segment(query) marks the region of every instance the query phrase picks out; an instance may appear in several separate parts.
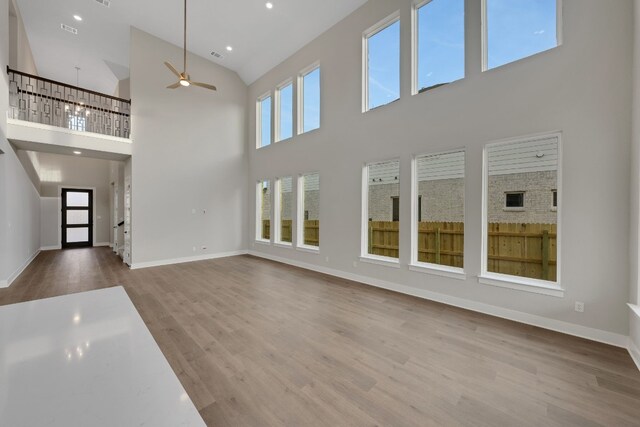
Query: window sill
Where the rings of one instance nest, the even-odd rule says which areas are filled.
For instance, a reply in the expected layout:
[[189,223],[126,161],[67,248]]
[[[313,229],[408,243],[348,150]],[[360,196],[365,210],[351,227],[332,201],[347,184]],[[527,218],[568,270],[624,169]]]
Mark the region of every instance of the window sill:
[[549,210],[552,212],[557,212],[557,207],[553,207]]
[[255,242],[262,245],[271,245],[271,241],[269,240],[260,239],[256,239]]
[[563,298],[564,296],[564,290],[559,285],[539,280],[492,273],[485,273],[478,276],[478,282],[482,284],[516,290]]
[[395,268],[400,268],[400,264],[399,260],[393,258],[378,256],[368,255],[366,256],[360,256],[360,261],[366,263],[380,265]]
[[409,265],[409,270],[411,271],[418,272],[446,277],[465,281],[467,277],[463,270],[464,269],[437,265],[438,264],[421,263],[417,262]]
[[298,246],[296,249],[302,252],[305,252],[315,254],[319,254],[320,250],[319,251],[319,247],[304,245],[300,245],[302,246]]
[[277,242],[273,244],[275,245],[274,246],[282,248],[292,248],[292,243],[284,242]]
[[316,132],[320,130],[320,127],[312,129],[305,131],[301,131],[297,133],[297,136],[300,136],[310,134]]
[[502,210],[505,212],[524,212],[526,208],[522,207],[504,207]]
[[640,305],[636,305],[629,303],[628,305],[635,314],[640,318]]

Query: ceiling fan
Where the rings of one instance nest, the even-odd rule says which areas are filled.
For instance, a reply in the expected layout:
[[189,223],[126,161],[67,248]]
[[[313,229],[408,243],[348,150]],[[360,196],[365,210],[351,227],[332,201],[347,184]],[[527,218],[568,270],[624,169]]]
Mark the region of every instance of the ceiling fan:
[[216,91],[216,87],[212,85],[204,83],[192,81],[190,76],[187,72],[187,4],[187,0],[184,0],[184,38],[183,61],[183,72],[181,73],[170,63],[166,61],[164,63],[179,79],[179,81],[166,87],[169,89],[175,89],[181,86],[186,87],[192,85]]

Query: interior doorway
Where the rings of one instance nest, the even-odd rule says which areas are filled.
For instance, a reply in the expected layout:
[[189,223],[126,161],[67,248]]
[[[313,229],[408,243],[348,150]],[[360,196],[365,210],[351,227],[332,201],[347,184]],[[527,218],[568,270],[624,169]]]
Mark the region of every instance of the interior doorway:
[[68,248],[93,246],[93,190],[89,189],[73,189],[63,188],[61,195],[62,212],[61,219],[61,245],[63,249]]

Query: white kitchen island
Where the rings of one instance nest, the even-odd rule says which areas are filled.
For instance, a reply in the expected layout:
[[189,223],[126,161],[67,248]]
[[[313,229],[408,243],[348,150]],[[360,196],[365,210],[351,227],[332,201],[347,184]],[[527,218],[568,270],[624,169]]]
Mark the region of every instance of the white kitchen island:
[[0,425],[13,427],[52,426],[153,426],[205,426],[204,422],[182,386],[123,288],[110,288],[0,307]]

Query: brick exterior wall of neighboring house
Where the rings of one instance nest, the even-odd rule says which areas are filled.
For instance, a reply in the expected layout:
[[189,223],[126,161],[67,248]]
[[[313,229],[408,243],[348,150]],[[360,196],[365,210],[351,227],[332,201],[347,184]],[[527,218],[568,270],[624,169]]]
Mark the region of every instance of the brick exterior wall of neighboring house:
[[[557,224],[557,212],[552,210],[553,198],[553,190],[557,190],[557,171],[545,171],[503,175],[489,176],[488,219],[489,223],[534,223]],[[505,192],[524,191],[524,208],[521,212],[505,209]]]
[[[553,191],[557,189],[557,173],[552,171],[490,176],[489,181],[488,220],[493,223],[538,223],[553,224],[557,223],[557,213],[552,209]],[[419,182],[419,194],[421,198],[421,221],[430,222],[464,222],[464,179],[446,179],[440,180]],[[369,218],[374,221],[392,221],[392,197],[399,196],[399,184],[369,185]],[[520,211],[505,209],[505,192],[525,191],[524,209]],[[408,209],[408,204],[400,202],[400,210]]]

